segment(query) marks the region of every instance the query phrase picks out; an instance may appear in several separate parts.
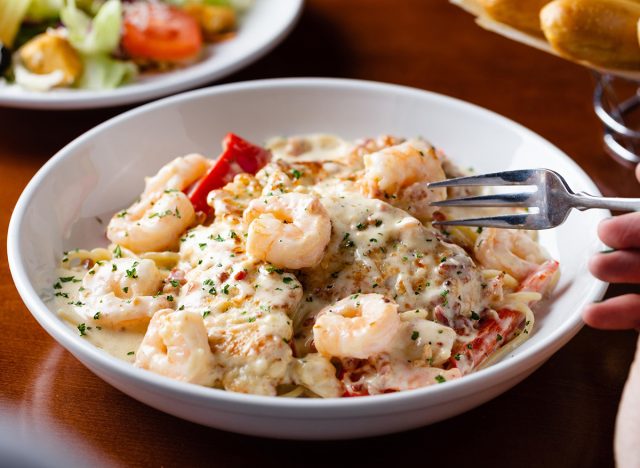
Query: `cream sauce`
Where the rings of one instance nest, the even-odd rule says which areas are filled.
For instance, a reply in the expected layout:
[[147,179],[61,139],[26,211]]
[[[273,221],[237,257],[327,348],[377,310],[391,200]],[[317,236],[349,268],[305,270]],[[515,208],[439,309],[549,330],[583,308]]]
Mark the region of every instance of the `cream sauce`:
[[[429,222],[432,210],[407,208],[407,197],[420,195],[414,186],[413,192],[374,198],[362,180],[367,173],[363,157],[402,142],[389,136],[349,143],[334,136],[320,134],[293,138],[274,138],[268,142],[274,160],[254,176],[242,173],[222,189],[212,191],[207,199],[217,215],[209,226],[199,225],[185,232],[179,242],[178,262],[172,270],[155,267],[152,261],[133,256],[79,266],[61,268],[53,290],[60,314],[82,337],[108,353],[142,367],[153,361],[154,371],[186,381],[195,381],[238,392],[273,395],[292,385],[301,385],[321,397],[410,389],[459,377],[459,369],[444,370],[455,346],[472,342],[478,333],[478,315],[484,311],[489,318],[504,295],[504,275],[497,274],[487,280],[487,270],[471,257],[477,233],[460,230],[449,233],[434,229]],[[249,225],[242,216],[252,200],[263,197],[265,201],[289,192],[309,194],[318,198],[331,222],[331,236],[320,263],[312,268],[289,271],[251,257],[245,252]],[[366,360],[337,359],[316,353],[313,341],[313,325],[319,311],[347,297],[371,293],[381,294],[397,304],[401,322],[390,349]],[[429,164],[441,164],[447,177],[467,174],[423,141],[404,145],[393,151],[429,153]],[[145,337],[144,359],[135,359],[152,315],[167,317],[148,329],[157,335]],[[184,370],[163,368],[179,355],[185,364]],[[203,357],[197,340],[208,342],[213,358]],[[411,216],[414,211],[426,219]]]

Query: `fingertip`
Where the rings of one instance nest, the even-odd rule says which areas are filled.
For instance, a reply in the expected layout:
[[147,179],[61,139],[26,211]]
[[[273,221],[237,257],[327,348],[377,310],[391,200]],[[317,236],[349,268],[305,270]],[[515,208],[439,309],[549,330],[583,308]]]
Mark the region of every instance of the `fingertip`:
[[611,217],[607,217],[609,218],[605,218],[600,221],[597,227],[597,233],[599,238],[604,242],[604,238],[608,237],[609,231],[610,229],[609,224],[613,218]]
[[582,318],[585,323],[589,326],[595,328],[599,328],[600,321],[599,319],[600,317],[598,311],[598,303],[588,304],[583,310],[582,313]]
[[640,164],[638,164],[635,169],[635,174],[636,178],[640,183]]
[[605,301],[592,303],[584,307],[582,314],[583,321],[588,325],[594,328],[605,330],[620,330],[638,328],[640,325],[640,295],[634,294],[628,294],[626,295],[610,298]]
[[588,264],[587,262],[588,269],[592,275],[597,277],[600,270],[600,264],[599,255],[597,254],[588,259]]

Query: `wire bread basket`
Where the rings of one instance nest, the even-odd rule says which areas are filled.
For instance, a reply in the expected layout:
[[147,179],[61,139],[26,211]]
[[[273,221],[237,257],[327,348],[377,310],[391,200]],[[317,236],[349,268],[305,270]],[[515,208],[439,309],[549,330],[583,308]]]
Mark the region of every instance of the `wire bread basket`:
[[[576,60],[571,60],[592,70],[595,80],[595,88],[593,98],[593,104],[596,115],[602,123],[604,131],[603,139],[605,150],[618,161],[624,164],[635,164],[640,163],[640,71],[603,68],[588,62]],[[498,22],[487,16],[478,0],[450,0],[450,2],[475,16],[476,23],[482,28],[523,44],[565,59],[543,38],[526,33],[503,23]]]

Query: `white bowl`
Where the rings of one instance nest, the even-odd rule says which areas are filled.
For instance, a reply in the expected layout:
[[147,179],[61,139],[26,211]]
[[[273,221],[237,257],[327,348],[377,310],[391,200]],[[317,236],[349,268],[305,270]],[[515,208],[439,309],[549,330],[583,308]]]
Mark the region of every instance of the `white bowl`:
[[131,83],[109,90],[89,90],[62,88],[44,92],[37,92],[26,90],[16,85],[0,86],[0,106],[39,109],[74,109],[95,108],[128,104],[157,98],[196,87],[228,75],[260,58],[280,43],[293,28],[303,9],[303,0],[258,0],[246,13],[242,18],[237,33],[232,39],[216,44],[206,44],[202,59],[191,65],[168,72],[142,74]]
[[479,172],[531,167],[549,167],[563,174],[574,189],[597,194],[596,186],[574,162],[544,139],[511,121],[481,108],[441,95],[398,86],[359,81],[324,79],[282,79],[232,84],[191,92],[140,107],[103,123],[66,146],[37,173],[20,198],[11,219],[8,238],[8,260],[17,289],[35,318],[54,338],[99,377],[137,400],[176,416],[216,428],[253,435],[299,439],[332,439],[377,435],[418,427],[464,412],[504,392],[529,375],[581,329],[580,312],[584,305],[601,298],[607,286],[588,275],[586,265],[588,257],[602,248],[594,232],[597,222],[609,214],[603,211],[573,213],[562,227],[541,233],[541,241],[561,264],[562,277],[552,301],[538,310],[536,328],[530,339],[498,364],[461,379],[418,390],[367,397],[323,400],[278,398],[238,394],[177,382],[136,368],[114,358],[85,341],[59,319],[48,302],[55,276],[54,270],[63,250],[105,244],[104,227],[96,221],[96,215],[106,219],[134,199],[143,189],[143,178],[177,155],[195,151],[214,156],[225,133],[231,130],[259,143],[269,136],[324,132],[355,138],[386,133],[402,136],[425,136],[462,165],[472,166]]

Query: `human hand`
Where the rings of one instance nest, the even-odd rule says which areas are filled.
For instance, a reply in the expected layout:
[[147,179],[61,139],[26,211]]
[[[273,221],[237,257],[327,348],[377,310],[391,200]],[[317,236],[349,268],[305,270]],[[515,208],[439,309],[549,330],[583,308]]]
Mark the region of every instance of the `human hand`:
[[[598,227],[598,234],[601,240],[612,249],[596,255],[590,259],[589,268],[592,274],[601,280],[613,283],[635,283],[640,284],[640,212],[635,212],[603,220]],[[627,294],[587,306],[583,312],[583,319],[588,325],[602,329],[640,329],[640,294]],[[636,169],[636,178],[640,179],[640,164]]]
[[[640,212],[615,217],[602,221],[598,227],[598,234],[601,240],[612,249],[596,255],[590,259],[589,268],[592,274],[601,280],[613,283],[640,283]],[[614,448],[617,465],[621,468],[640,467],[640,402],[640,341],[636,350],[636,358],[632,365],[618,411]],[[583,312],[583,319],[590,326],[603,329],[640,329],[640,294],[627,294],[587,306]],[[640,182],[640,164],[636,169],[636,177]]]

